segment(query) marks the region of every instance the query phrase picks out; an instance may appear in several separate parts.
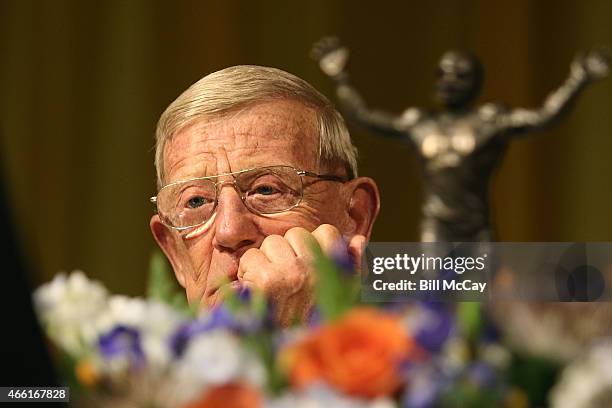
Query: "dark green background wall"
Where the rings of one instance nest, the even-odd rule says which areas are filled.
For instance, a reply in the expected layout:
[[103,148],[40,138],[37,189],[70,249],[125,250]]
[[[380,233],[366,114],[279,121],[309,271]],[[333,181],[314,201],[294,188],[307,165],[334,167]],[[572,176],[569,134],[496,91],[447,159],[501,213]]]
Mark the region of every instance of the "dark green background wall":
[[[437,1],[429,2],[279,1],[174,1],[114,0],[105,2],[0,0],[0,125],[2,165],[8,179],[24,249],[40,281],[61,270],[83,269],[90,275],[104,280],[112,290],[135,295],[143,290],[148,259],[155,245],[147,229],[151,209],[146,199],[155,193],[153,158],[153,133],[158,114],[187,86],[209,72],[234,64],[258,64],[279,67],[303,77],[330,96],[333,88],[307,56],[311,44],[323,35],[336,34],[352,49],[352,77],[372,106],[398,112],[410,105],[429,106],[434,66],[439,55],[448,48],[469,48],[478,54],[485,64],[487,76],[482,101],[502,101],[512,106],[537,106],[549,91],[563,80],[575,51],[612,42],[612,2],[606,0],[580,1]],[[574,110],[559,126],[513,144],[494,183],[494,211],[501,241],[612,240],[612,193],[609,180],[612,176],[612,78],[588,89]],[[380,181],[384,208],[375,229],[374,240],[417,240],[420,186],[411,149],[352,128],[353,137],[361,152],[361,173]]]

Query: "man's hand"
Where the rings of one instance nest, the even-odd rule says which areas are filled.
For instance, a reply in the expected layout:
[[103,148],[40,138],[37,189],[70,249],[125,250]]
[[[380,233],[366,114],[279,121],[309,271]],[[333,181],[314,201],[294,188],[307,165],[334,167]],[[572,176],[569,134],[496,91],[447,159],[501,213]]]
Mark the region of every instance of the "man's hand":
[[580,78],[584,78],[588,81],[602,79],[608,75],[610,67],[610,52],[607,50],[602,48],[593,50],[585,54],[578,55],[574,60],[571,67],[572,73],[576,75]]
[[265,238],[260,248],[253,248],[244,253],[240,260],[238,272],[238,280],[246,286],[257,287],[265,293],[273,306],[277,322],[283,326],[287,326],[295,320],[304,320],[314,304],[314,296],[315,272],[313,266],[313,246],[319,246],[324,253],[331,255],[343,242],[341,234],[337,228],[328,224],[323,224],[312,232],[300,227],[295,227],[287,231],[283,238],[279,235],[271,235]]
[[334,79],[339,79],[345,75],[345,68],[348,61],[349,53],[348,48],[344,47],[336,37],[326,37],[314,44],[311,53],[312,58],[319,62],[319,66],[323,72]]

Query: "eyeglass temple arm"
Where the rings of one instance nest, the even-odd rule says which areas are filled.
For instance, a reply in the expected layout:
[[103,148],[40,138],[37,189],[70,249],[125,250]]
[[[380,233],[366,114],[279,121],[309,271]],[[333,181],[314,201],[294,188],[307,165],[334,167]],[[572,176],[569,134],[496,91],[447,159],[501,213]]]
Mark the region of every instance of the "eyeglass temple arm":
[[157,198],[157,196],[150,197],[150,203],[152,203],[154,212],[157,213],[158,213]]
[[343,177],[331,175],[322,175],[315,173],[307,171],[298,171],[298,174],[304,176],[313,177],[325,180],[335,181],[342,182],[346,182],[346,179]]

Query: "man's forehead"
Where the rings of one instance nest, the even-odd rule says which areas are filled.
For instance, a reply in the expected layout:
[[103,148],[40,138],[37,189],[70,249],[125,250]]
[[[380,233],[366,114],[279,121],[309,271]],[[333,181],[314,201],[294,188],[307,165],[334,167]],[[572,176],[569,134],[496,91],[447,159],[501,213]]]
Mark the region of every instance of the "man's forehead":
[[234,171],[262,165],[281,164],[312,168],[317,161],[318,143],[317,112],[303,104],[292,100],[274,100],[259,103],[235,110],[219,117],[198,119],[177,132],[165,148],[164,166],[166,170],[166,182],[191,176],[196,177]]

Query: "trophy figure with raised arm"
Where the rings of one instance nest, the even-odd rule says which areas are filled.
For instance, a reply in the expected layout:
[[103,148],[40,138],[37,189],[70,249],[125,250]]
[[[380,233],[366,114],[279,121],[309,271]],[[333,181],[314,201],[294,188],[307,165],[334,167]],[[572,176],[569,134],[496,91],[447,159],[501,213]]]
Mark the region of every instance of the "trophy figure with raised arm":
[[489,187],[491,177],[513,137],[538,130],[554,122],[567,112],[586,85],[607,75],[609,70],[609,54],[601,49],[577,56],[571,64],[569,76],[561,86],[548,95],[542,106],[536,109],[507,109],[499,104],[474,105],[483,81],[483,67],[476,57],[467,52],[449,51],[442,56],[437,67],[436,97],[442,108],[440,112],[432,113],[411,107],[398,116],[369,109],[357,90],[351,85],[346,68],[350,51],[335,38],[326,38],[315,44],[312,53],[323,71],[337,83],[337,95],[341,105],[351,118],[375,133],[399,139],[414,146],[418,155],[424,183],[424,200],[422,207],[421,242],[492,241],[494,236],[490,220]]

